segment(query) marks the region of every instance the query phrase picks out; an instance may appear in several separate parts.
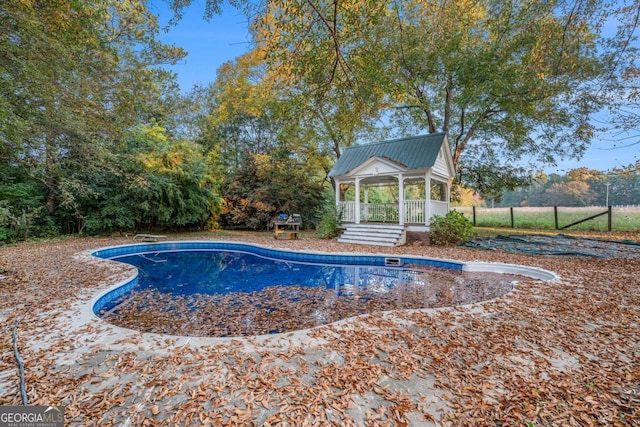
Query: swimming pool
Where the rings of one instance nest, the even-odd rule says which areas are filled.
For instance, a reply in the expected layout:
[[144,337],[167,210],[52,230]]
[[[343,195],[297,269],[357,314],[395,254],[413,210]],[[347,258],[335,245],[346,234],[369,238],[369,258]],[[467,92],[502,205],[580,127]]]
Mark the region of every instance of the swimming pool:
[[[411,256],[337,254],[287,251],[248,244],[224,242],[165,242],[104,248],[92,253],[96,257],[128,263],[137,267],[138,273],[126,281],[97,296],[92,305],[93,314],[111,323],[139,331],[194,336],[247,336],[280,333],[309,328],[366,313],[399,309],[439,307],[488,300],[509,292],[518,278],[510,274],[525,275],[544,280],[554,279],[553,273],[526,267],[501,264],[468,263]],[[487,275],[480,272],[493,271]]]

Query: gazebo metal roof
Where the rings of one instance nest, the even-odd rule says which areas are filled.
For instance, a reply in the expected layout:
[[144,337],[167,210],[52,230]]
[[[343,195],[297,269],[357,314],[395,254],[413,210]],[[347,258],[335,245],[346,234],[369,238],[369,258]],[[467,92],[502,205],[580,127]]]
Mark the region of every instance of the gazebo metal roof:
[[348,147],[344,151],[332,169],[329,173],[329,177],[344,176],[371,158],[377,157],[389,160],[402,166],[409,170],[433,167],[435,163],[446,136],[445,132],[398,139],[363,145]]

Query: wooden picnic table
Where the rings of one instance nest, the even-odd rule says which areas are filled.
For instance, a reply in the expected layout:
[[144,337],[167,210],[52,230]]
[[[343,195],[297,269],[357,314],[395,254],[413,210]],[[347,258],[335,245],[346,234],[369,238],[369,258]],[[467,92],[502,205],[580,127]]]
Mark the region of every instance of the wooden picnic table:
[[278,216],[270,222],[274,229],[274,239],[278,239],[282,235],[286,235],[291,240],[298,239],[298,235],[300,231],[301,221],[301,216],[297,214],[292,215],[287,217]]

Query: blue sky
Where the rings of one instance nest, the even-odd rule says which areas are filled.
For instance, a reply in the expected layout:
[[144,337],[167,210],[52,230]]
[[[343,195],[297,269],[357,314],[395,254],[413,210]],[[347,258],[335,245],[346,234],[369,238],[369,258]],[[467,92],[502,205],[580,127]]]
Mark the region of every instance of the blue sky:
[[[249,51],[251,47],[246,17],[239,11],[225,4],[223,15],[216,15],[208,21],[204,20],[205,0],[193,0],[192,6],[186,9],[183,19],[175,26],[169,28],[169,32],[161,32],[160,40],[166,44],[173,44],[184,49],[188,52],[188,56],[177,64],[169,68],[178,75],[178,81],[182,91],[186,92],[196,84],[207,84],[214,81],[216,77],[216,70],[223,64]],[[172,17],[172,13],[163,0],[151,0],[150,10],[159,16],[160,25],[164,27],[168,20]]]
[[[215,80],[217,69],[223,64],[251,50],[251,40],[247,27],[246,17],[239,11],[225,4],[223,14],[214,16],[210,21],[203,20],[205,0],[193,0],[192,6],[187,9],[184,17],[177,26],[171,27],[167,33],[162,33],[161,41],[181,47],[189,53],[185,59],[171,68],[176,73],[182,91],[186,92],[194,85],[200,83],[205,85]],[[564,173],[573,168],[586,167],[603,171],[635,163],[640,157],[640,144],[630,145],[633,140],[624,140],[629,135],[604,136],[595,140],[580,160],[561,160],[557,167],[544,168],[547,173]],[[150,9],[159,16],[161,25],[165,24],[172,14],[162,0],[152,0]]]

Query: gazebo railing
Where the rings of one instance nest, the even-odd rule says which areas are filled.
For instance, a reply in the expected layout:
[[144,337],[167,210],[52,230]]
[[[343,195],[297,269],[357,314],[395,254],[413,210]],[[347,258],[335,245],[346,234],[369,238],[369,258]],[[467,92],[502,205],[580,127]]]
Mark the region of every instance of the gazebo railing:
[[424,218],[425,212],[425,200],[404,200],[405,214],[405,223],[417,223],[424,224],[425,220]]
[[338,212],[341,214],[342,222],[352,223],[356,222],[355,209],[355,201],[340,201],[337,206]]
[[383,203],[368,203],[364,204],[361,204],[361,221],[368,222],[390,222],[397,223],[399,220],[399,212],[397,204]]
[[[360,221],[365,222],[386,222],[399,223],[399,208],[398,204],[377,203],[360,203]],[[426,200],[404,200],[405,216],[405,223],[410,224],[425,224]],[[338,209],[342,214],[342,221],[346,223],[352,223],[356,222],[355,201],[340,201],[338,204]],[[430,200],[430,206],[431,216],[439,215],[444,217],[448,211],[448,203],[442,201]]]

